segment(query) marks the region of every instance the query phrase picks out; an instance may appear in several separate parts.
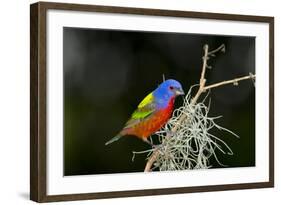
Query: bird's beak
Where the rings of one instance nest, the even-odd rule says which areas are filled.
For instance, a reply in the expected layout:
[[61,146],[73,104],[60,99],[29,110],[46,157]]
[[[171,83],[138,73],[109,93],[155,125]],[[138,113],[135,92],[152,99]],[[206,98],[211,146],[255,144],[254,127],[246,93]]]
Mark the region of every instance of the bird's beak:
[[180,95],[184,95],[185,94],[183,90],[180,88],[179,89],[175,89],[175,93],[177,96]]

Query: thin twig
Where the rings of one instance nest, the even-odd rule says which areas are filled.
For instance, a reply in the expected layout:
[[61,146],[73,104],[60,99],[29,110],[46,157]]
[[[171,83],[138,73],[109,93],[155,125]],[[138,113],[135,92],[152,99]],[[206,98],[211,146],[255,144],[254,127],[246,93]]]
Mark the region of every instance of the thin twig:
[[[248,76],[241,77],[230,80],[224,81],[217,83],[211,85],[205,86],[206,82],[205,74],[206,72],[206,68],[209,67],[207,63],[210,57],[216,56],[215,55],[215,53],[220,52],[218,51],[225,52],[225,45],[223,44],[217,48],[209,52],[209,48],[207,44],[203,47],[204,52],[202,69],[201,74],[199,85],[199,88],[194,98],[192,98],[190,105],[195,105],[199,98],[201,94],[207,90],[217,87],[229,84],[232,84],[237,85],[238,82],[243,80],[252,79],[252,81],[255,77],[256,76],[250,73]],[[144,171],[147,172],[151,171],[151,168],[158,157],[160,153],[160,147],[157,147],[149,158],[146,164]],[[179,119],[177,124],[171,129],[171,133],[173,133],[177,131],[179,126],[183,120],[184,121],[188,116],[186,114],[182,114]],[[171,137],[171,134],[167,134],[166,137]]]
[[230,80],[224,81],[210,85],[204,87],[204,91],[217,87],[225,85],[230,84],[238,85],[238,82],[241,81],[249,79],[255,79],[256,75],[250,74],[247,76],[245,76],[237,78]]
[[215,49],[209,52],[209,53],[207,54],[212,56],[216,53],[220,51],[223,52],[225,52],[225,46],[223,43],[222,45]]
[[207,66],[208,66],[207,64],[208,58],[209,60],[208,53],[209,53],[208,50],[209,48],[207,44],[206,46],[205,44],[204,49],[203,64],[201,73],[199,88],[194,98],[192,99],[191,104],[194,105],[197,101],[199,97],[202,93],[204,90],[204,88],[206,81],[205,75]]

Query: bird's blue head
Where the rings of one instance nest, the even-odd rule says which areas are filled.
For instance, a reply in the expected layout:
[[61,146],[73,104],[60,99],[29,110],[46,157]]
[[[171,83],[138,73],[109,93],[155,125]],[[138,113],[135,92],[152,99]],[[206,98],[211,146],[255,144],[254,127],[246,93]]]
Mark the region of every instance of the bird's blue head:
[[154,96],[155,96],[164,100],[169,100],[174,97],[176,97],[180,95],[184,95],[184,92],[181,85],[178,81],[171,79],[169,79],[160,84],[157,89],[153,92]]

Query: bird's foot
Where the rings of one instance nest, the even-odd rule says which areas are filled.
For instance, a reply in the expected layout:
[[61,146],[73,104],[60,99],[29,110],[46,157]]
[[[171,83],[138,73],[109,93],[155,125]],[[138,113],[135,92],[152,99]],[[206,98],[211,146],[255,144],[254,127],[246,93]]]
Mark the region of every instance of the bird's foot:
[[155,149],[159,149],[160,151],[160,149],[162,145],[163,144],[159,144],[157,145],[152,145],[152,148]]
[[153,149],[158,145],[155,145],[150,141],[146,138],[143,138],[143,141],[150,145]]
[[159,149],[161,146],[161,144],[156,145],[152,143],[152,142],[145,138],[144,140],[143,138],[143,141],[150,145],[152,148],[153,149]]
[[176,132],[169,130],[165,131],[167,132],[167,136],[171,136],[170,137],[174,136]]

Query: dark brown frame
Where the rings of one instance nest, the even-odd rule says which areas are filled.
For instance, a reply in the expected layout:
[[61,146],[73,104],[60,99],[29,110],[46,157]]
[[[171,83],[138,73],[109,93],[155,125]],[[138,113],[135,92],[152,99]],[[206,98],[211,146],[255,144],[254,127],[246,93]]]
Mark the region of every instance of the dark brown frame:
[[[30,5],[30,99],[30,184],[30,199],[39,202],[47,202],[73,200],[98,199],[103,198],[125,197],[183,193],[216,191],[229,190],[259,188],[274,187],[274,17],[239,15],[228,14],[208,13],[167,10],[116,7],[89,5],[40,2]],[[47,112],[46,107],[46,72],[46,14],[48,9],[69,10],[92,12],[100,12],[144,15],[167,16],[191,18],[229,20],[240,21],[261,22],[269,24],[269,56],[270,60],[269,65],[269,80],[270,84],[269,89],[269,109],[270,113],[269,120],[269,174],[270,174],[268,182],[247,183],[191,187],[142,190],[121,191],[97,193],[81,193],[65,195],[47,195],[46,190],[47,183],[46,182],[47,169],[46,164],[46,116]]]

